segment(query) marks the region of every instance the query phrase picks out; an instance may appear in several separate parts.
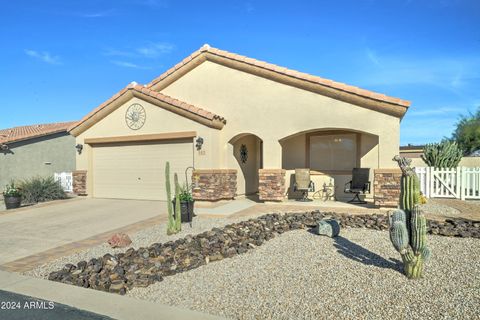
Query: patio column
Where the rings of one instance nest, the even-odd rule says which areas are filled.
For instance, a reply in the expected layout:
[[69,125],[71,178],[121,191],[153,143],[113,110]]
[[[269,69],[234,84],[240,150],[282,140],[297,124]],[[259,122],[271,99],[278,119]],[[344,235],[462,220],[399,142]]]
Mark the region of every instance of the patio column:
[[259,192],[259,199],[265,201],[282,201],[285,196],[285,170],[282,169],[282,149],[280,143],[277,141],[267,141],[269,140],[263,142],[263,169],[259,169],[259,184],[258,188]]
[[278,141],[263,141],[263,168],[268,169],[282,169],[282,147]]

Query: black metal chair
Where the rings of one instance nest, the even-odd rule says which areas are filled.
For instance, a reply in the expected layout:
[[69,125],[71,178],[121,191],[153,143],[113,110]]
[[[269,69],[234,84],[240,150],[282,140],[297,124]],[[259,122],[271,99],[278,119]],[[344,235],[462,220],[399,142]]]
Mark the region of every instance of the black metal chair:
[[306,168],[302,168],[298,169],[295,169],[295,182],[293,188],[294,192],[298,191],[302,192],[302,197],[301,199],[297,199],[297,201],[311,201],[313,200],[308,198],[308,192],[311,191],[315,191],[315,187],[313,181],[310,180],[310,169]]
[[364,194],[366,193],[370,193],[370,185],[369,176],[370,168],[354,168],[352,171],[352,180],[345,184],[344,193],[350,193],[355,194],[354,198],[347,203],[360,204],[365,204],[368,202],[360,200],[359,195],[360,193]]

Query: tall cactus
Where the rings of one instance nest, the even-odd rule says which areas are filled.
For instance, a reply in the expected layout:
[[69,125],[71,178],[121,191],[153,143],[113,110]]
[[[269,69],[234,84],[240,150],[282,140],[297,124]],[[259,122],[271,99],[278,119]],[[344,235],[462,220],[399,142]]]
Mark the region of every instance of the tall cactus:
[[178,178],[177,173],[174,173],[175,196],[175,228],[177,232],[181,231],[181,210],[180,191],[180,186],[178,182]]
[[167,201],[168,217],[167,234],[170,235],[176,233],[176,228],[174,216],[173,211],[173,207],[172,203],[170,179],[170,166],[168,161],[166,162],[165,171],[166,190],[167,196]]
[[403,157],[396,156],[393,160],[397,161],[402,171],[401,184],[401,191],[399,205],[400,209],[395,210],[390,213],[389,221],[390,223],[390,239],[395,249],[401,254],[404,265],[404,271],[407,277],[413,279],[423,277],[423,268],[424,262],[428,260],[430,256],[430,251],[426,245],[426,218],[421,212],[418,204],[420,200],[420,191],[418,178],[413,170],[410,166],[411,160]]
[[461,160],[463,155],[463,151],[456,142],[452,142],[447,140],[443,140],[442,142],[438,143],[426,144],[423,150],[422,158],[427,165],[431,167],[442,168],[454,168],[458,165]]

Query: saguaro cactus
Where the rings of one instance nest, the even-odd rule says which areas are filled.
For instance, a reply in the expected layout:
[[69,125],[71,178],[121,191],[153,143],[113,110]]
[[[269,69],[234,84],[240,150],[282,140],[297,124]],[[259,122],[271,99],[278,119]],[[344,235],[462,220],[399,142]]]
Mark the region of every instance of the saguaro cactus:
[[397,156],[393,159],[397,161],[402,171],[401,186],[401,191],[399,205],[400,209],[395,210],[391,213],[389,218],[390,224],[390,238],[396,250],[401,254],[404,265],[404,271],[407,277],[412,279],[423,277],[423,266],[425,261],[429,259],[430,255],[430,251],[426,245],[426,218],[421,212],[418,204],[420,200],[420,191],[418,178],[413,170],[410,166],[411,160]]
[[170,166],[168,161],[166,162],[165,171],[166,190],[167,196],[167,201],[168,217],[167,234],[170,235],[176,233],[176,228],[174,216],[173,211],[173,207],[172,203],[170,179]]
[[175,196],[175,226],[176,232],[182,231],[181,230],[181,210],[180,191],[180,186],[178,182],[178,178],[177,173],[174,173]]

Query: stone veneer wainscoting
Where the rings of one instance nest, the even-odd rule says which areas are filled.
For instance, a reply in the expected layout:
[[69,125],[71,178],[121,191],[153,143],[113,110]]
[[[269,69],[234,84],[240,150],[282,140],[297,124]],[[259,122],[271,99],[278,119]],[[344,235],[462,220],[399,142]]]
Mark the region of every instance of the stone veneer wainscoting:
[[237,170],[233,169],[198,169],[193,171],[192,177],[193,187],[192,195],[195,200],[215,201],[225,199],[232,199],[236,196],[237,190]]
[[85,170],[77,170],[72,173],[73,179],[73,193],[77,195],[81,195],[82,196],[87,195],[86,189],[87,187],[87,171]]
[[374,205],[382,207],[397,207],[399,200],[401,188],[401,179],[402,173],[400,169],[374,169]]
[[285,196],[285,176],[286,170],[282,169],[259,169],[259,199],[265,201],[280,201],[284,200]]

